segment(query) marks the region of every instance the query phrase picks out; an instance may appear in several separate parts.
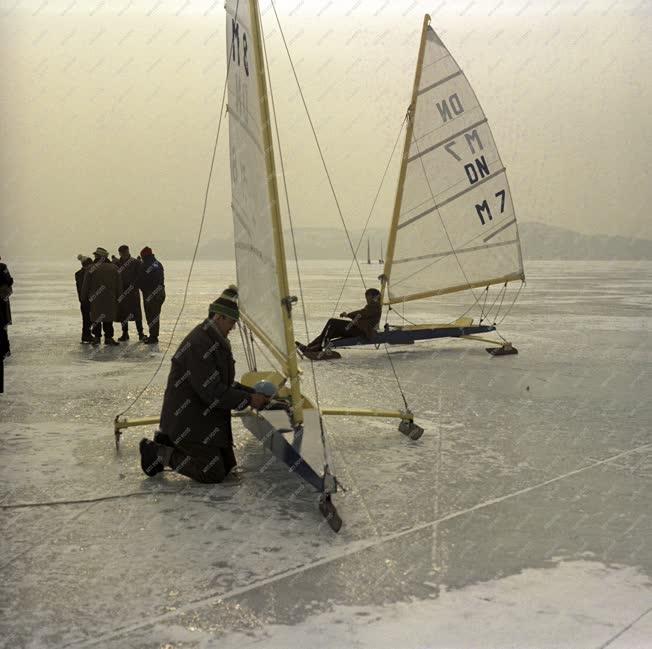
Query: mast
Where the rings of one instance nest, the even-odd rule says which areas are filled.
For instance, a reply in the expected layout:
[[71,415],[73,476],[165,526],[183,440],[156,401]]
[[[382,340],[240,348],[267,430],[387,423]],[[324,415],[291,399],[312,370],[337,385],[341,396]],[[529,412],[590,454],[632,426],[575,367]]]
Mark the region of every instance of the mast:
[[368,238],[368,249],[367,260],[367,264],[369,265],[371,264],[370,249],[370,241]]
[[426,36],[431,20],[430,14],[425,14],[423,21],[422,30],[411,100],[408,110],[408,120],[395,200],[389,235],[387,251],[381,281],[381,304],[383,303],[387,286],[389,281],[394,254],[398,221],[399,221],[408,159],[414,124],[414,113],[420,81],[426,41]]
[[292,301],[290,296],[281,220],[279,195],[276,174],[272,134],[266,82],[264,56],[262,44],[260,14],[257,0],[249,0],[254,51],[256,62],[257,79],[260,101],[263,141],[267,174],[267,184],[272,216],[278,285],[282,303],[282,311],[287,354],[287,366],[290,382],[290,388],[292,403],[292,423],[296,425],[303,422],[303,399],[300,389],[300,382],[291,312]]

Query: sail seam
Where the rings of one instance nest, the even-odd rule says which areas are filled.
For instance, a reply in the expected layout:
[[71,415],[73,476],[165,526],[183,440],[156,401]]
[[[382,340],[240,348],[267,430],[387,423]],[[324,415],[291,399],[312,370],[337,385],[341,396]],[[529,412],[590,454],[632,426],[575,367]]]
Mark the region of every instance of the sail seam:
[[457,254],[472,252],[484,249],[509,245],[517,243],[518,239],[508,241],[485,245],[480,245],[467,248],[461,248],[454,251],[449,251],[441,253],[436,253],[403,259],[399,259],[394,261],[395,264],[406,263],[428,259],[446,257],[454,254],[455,251]]
[[263,157],[264,155],[264,151],[262,146],[258,140],[255,135],[250,129],[246,123],[241,119],[240,115],[236,112],[229,106],[227,106],[229,115],[233,117],[241,127],[249,136]]
[[[426,270],[433,267],[433,266],[441,261],[441,257],[416,271],[397,281],[396,284],[404,283],[411,278]],[[464,247],[468,246],[472,243],[480,238],[483,234],[478,234],[462,243],[461,246]],[[500,221],[497,225],[502,224],[504,221]],[[518,236],[517,239],[518,242]],[[477,303],[477,297],[476,300]]]
[[462,74],[462,70],[461,69],[456,72],[418,91],[417,96],[421,95],[441,85]]
[[429,63],[422,66],[422,70],[426,70],[425,69],[434,65],[447,58],[451,58],[451,57],[450,53],[445,54],[445,55]]
[[[494,231],[494,232],[490,234],[485,238],[484,237],[483,242],[487,242],[491,239],[493,238],[501,232],[515,223],[516,223],[516,218],[513,218],[513,219]],[[516,242],[519,240],[517,239],[514,241]]]
[[506,167],[502,167],[501,169],[488,176],[460,192],[440,203],[436,203],[434,206],[401,223],[397,227],[398,230],[409,225],[457,199],[476,188],[482,184],[504,172]]
[[487,122],[489,120],[485,117],[484,119],[477,122],[457,132],[435,144],[421,151],[417,154],[408,158],[407,162],[409,163],[415,160],[440,147],[449,141]]

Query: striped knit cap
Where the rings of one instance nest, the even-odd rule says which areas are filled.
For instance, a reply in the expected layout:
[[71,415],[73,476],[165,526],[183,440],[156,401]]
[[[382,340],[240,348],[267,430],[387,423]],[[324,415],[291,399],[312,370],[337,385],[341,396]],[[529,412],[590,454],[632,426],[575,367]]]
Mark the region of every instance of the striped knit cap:
[[236,285],[230,285],[209,307],[209,317],[215,314],[223,315],[237,321],[239,320],[238,295],[238,291]]

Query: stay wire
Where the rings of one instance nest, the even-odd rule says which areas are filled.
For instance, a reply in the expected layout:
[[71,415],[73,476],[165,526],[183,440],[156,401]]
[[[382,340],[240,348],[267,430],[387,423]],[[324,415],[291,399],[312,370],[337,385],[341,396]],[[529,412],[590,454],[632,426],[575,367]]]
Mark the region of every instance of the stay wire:
[[489,320],[491,314],[498,300],[503,292],[506,288],[506,282],[501,289],[497,292],[495,297],[491,305],[484,315],[485,319]]
[[[295,234],[285,171],[284,159],[279,130],[272,83],[262,23],[261,19],[260,29],[262,38],[263,52],[269,87],[269,94],[271,102],[272,114],[276,136],[283,188],[290,229],[293,253],[297,276],[301,307],[306,335],[310,341],[310,335],[304,297],[299,260],[297,251]],[[323,419],[321,415],[319,392],[313,360],[309,358],[316,405],[319,413],[320,434],[324,455],[324,466],[328,468],[327,449]],[[277,24],[282,37],[285,44],[285,39],[278,15],[274,7]],[[286,44],[286,51],[290,57]]]
[[504,298],[506,294],[507,287],[507,283],[506,281],[501,292],[501,298],[496,313],[493,317],[494,320],[492,324],[495,326],[498,317],[503,304]]
[[[403,120],[383,174],[367,218],[365,222],[363,230],[354,253],[356,257],[363,240],[370,220],[374,210],[385,180],[388,171],[396,149],[401,137],[407,118],[407,113]],[[334,317],[336,313],[351,272],[355,263],[352,259],[333,310],[332,317]],[[366,285],[363,280],[363,284],[366,290]]]
[[482,323],[485,318],[485,310],[486,304],[488,297],[489,286],[487,286],[484,291],[484,299],[482,304],[481,309],[479,324],[483,324]]
[[500,323],[495,323],[495,326],[499,326],[506,318],[515,304],[523,287],[525,286],[526,282],[522,281],[515,295],[514,299],[501,319]]
[[290,64],[295,80],[315,141],[329,184],[346,236],[355,263],[362,282],[364,286],[364,278],[356,254],[340,205],[317,135],[301,86],[299,82],[297,74],[277,12],[274,0],[270,0],[271,6],[275,14],[280,33]]
[[[325,160],[303,93],[281,24],[279,19],[274,0],[269,0],[275,15],[280,34],[288,57],[297,86],[320,156],[337,208],[340,219],[344,228],[347,239],[353,256],[353,260],[356,266],[362,282],[364,286],[364,279],[356,253],[347,227],[340,206]],[[400,392],[407,410],[408,408],[407,402],[392,360],[386,344],[385,346],[386,352]],[[323,426],[320,416],[320,424],[322,428],[322,440],[325,449],[325,442]],[[317,406],[319,409],[319,403],[317,402]]]
[[[191,277],[196,259],[205,221],[209,194],[213,173],[223,117],[228,85],[228,77],[232,59],[231,52],[234,44],[232,38],[228,56],[227,69],[224,83],[218,123],[204,197],[200,225],[187,278],[181,307],[176,319],[168,342],[160,361],[151,378],[124,410],[119,413],[116,418],[123,416],[132,408],[150,386],[158,374],[166,358],[172,344],[175,333],[186,304]],[[240,0],[236,0],[235,17],[237,18]]]

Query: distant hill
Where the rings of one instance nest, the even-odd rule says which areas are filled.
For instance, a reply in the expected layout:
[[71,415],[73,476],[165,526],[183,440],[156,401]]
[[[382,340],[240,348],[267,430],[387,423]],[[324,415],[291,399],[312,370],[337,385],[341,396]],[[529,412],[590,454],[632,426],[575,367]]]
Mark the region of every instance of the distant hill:
[[585,235],[571,230],[535,222],[527,222],[519,225],[524,258],[535,260],[539,259],[596,260],[652,260],[652,241],[649,240],[607,235]]
[[[536,222],[519,223],[524,258],[534,260],[589,260],[652,260],[652,241],[649,240],[607,235],[587,235],[567,229]],[[296,228],[295,233],[296,243],[300,257],[304,259],[350,259],[350,248],[343,231],[331,228]],[[233,259],[233,245],[230,239],[212,239],[201,245],[199,254],[200,258]],[[387,231],[379,228],[374,228],[367,231],[358,254],[361,259],[365,259],[367,252],[367,237],[371,242],[371,258],[377,260],[381,241],[386,245]],[[361,230],[351,231],[352,244],[357,245]],[[290,257],[292,248],[289,235],[286,231],[286,249]],[[186,255],[177,245],[175,257],[182,253]]]

